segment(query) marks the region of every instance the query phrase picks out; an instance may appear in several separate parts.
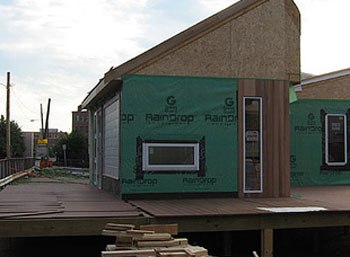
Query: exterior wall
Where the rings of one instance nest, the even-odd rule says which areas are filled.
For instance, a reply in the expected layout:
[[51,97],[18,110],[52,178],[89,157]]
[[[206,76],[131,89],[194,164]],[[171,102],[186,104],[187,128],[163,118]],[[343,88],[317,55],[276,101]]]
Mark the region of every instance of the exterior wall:
[[[123,198],[143,197],[156,194],[195,195],[216,194],[216,196],[231,195],[238,191],[237,132],[237,108],[236,103],[237,79],[160,76],[133,76],[123,76],[122,108],[121,141],[121,190]],[[142,165],[146,155],[143,151],[144,143],[169,143],[177,142],[198,144],[199,152],[199,169],[190,171],[178,170],[145,170]]]
[[95,145],[94,142],[94,121],[95,123],[94,115],[94,111],[92,110],[88,110],[89,119],[88,126],[88,145],[89,163],[89,173],[90,183],[93,184],[94,182],[94,159],[95,161],[94,154],[94,150]]
[[[239,108],[238,123],[238,131],[239,149],[238,153],[239,169],[239,197],[257,196],[266,197],[289,197],[290,193],[290,185],[289,152],[290,145],[289,138],[289,84],[287,81],[239,80],[238,89],[238,104]],[[243,125],[243,97],[261,97],[262,101],[262,139],[263,145],[262,147],[263,193],[259,194],[244,194],[243,189],[243,167],[244,163],[243,150],[244,152],[243,143],[244,138]]]
[[102,186],[103,190],[104,190],[116,196],[119,196],[120,194],[120,185],[119,180],[114,179],[109,177],[104,177],[102,182]]
[[112,179],[119,180],[120,174],[120,134],[120,100],[119,96],[113,98],[109,101],[105,103],[103,110],[103,136],[104,140],[103,145],[103,173],[104,177],[108,177],[108,176]]
[[[124,76],[123,82],[122,114],[124,118],[121,125],[122,140],[121,187],[122,198],[143,197],[156,194],[192,194],[215,193],[224,195],[229,193],[238,194],[242,197],[257,196],[262,197],[286,197],[290,195],[289,144],[289,82],[285,81],[261,80],[249,80],[195,77],[149,76]],[[243,194],[243,152],[242,101],[245,96],[261,97],[263,105],[263,192],[258,194]],[[200,156],[204,161],[203,170],[193,172],[173,171],[154,171],[148,172],[144,170],[142,164],[144,160],[143,143],[176,142],[184,140],[203,143]],[[168,101],[171,97],[172,103]]]
[[[242,197],[254,196],[269,197],[289,196],[290,183],[289,178],[289,87],[288,81],[260,80],[247,80],[224,78],[127,75],[123,77],[123,89],[121,101],[121,155],[120,180],[106,175],[103,165],[94,165],[94,137],[94,118],[90,118],[90,142],[91,172],[92,181],[95,185],[114,194],[119,194],[123,198],[166,196],[173,197],[177,195],[194,197],[205,194],[213,196],[232,196],[238,194]],[[257,96],[263,99],[263,183],[263,194],[244,194],[242,190],[242,144],[243,140],[242,123],[242,100],[244,96]],[[172,170],[168,171],[148,171],[143,169],[143,143],[191,142],[199,144],[201,160],[200,169],[192,172]],[[89,110],[92,117],[96,110],[103,110],[114,96],[111,94]],[[100,148],[97,152],[97,158],[101,164],[104,157],[104,149]],[[104,131],[105,121],[97,122],[97,131]],[[98,133],[100,140],[109,140],[102,135]]]
[[339,77],[339,78],[322,81],[308,85],[303,86],[301,92],[297,92],[298,98],[305,99],[339,99],[337,100],[346,99],[350,99],[350,76]]
[[[291,108],[290,131],[290,154],[291,186],[318,186],[341,185],[350,185],[350,156],[349,152],[350,140],[350,100],[328,100],[306,99],[300,99],[289,106]],[[342,166],[334,166],[330,168],[324,165],[325,148],[324,144],[325,132],[322,116],[323,112],[329,114],[341,114],[347,116],[347,138],[348,150],[347,154],[348,158],[346,165]]]
[[130,73],[153,75],[198,76],[223,77],[260,78],[292,80],[294,82],[299,82],[300,66],[300,47],[299,43],[300,37],[299,13],[294,3],[290,0],[281,1],[279,0],[270,0],[263,4],[214,30],[194,41],[166,55],[155,62],[139,70]]
[[[105,138],[106,135],[105,130],[105,107],[109,106],[113,102],[120,99],[120,91],[116,91],[106,95],[104,99],[100,99],[99,103],[90,108],[88,112],[89,117],[88,121],[89,131],[88,137],[89,141],[89,162],[90,182],[101,189],[103,189],[116,195],[119,195],[120,191],[120,181],[119,177],[111,176],[110,170],[105,166],[106,154],[105,147],[105,143],[110,142],[108,138]],[[115,123],[120,125],[120,119]]]

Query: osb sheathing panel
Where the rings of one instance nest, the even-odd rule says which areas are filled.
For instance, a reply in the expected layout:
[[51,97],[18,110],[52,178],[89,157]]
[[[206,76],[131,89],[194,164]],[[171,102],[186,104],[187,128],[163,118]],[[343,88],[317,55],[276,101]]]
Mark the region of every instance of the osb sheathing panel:
[[350,76],[345,76],[336,79],[332,79],[315,83],[308,85],[303,86],[302,92],[297,92],[297,98],[318,99],[335,99],[350,100]]
[[284,1],[276,0],[271,0],[238,18],[231,23],[232,49],[232,77],[259,78],[267,78],[286,79],[285,68],[285,52]]
[[231,59],[230,34],[231,24],[226,24],[216,30],[197,40],[164,57],[157,62],[137,72],[138,74],[159,75],[193,76],[204,76],[227,77],[231,77]]
[[286,0],[285,4],[286,12],[286,20],[285,18],[286,26],[286,41],[286,59],[285,57],[286,65],[286,74],[289,74],[289,80],[295,83],[300,82],[300,41],[295,39],[296,35],[300,35],[300,14],[296,6],[292,0]]
[[296,24],[295,16],[287,15],[287,8],[285,1],[277,0],[271,0],[265,3],[196,40],[166,55],[162,58],[146,67],[136,72],[137,74],[160,75],[195,76],[236,77],[282,79],[290,79],[290,74],[298,74],[300,65],[299,60],[299,30]]

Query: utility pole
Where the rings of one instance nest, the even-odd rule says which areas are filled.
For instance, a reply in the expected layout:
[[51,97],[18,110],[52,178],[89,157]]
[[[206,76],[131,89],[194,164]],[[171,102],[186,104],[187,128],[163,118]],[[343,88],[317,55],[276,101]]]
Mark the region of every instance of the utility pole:
[[11,150],[10,145],[11,147],[10,136],[10,72],[7,72],[7,95],[6,112],[6,133],[7,151],[7,157],[8,159],[11,158]]
[[46,118],[45,130],[44,135],[45,135],[44,138],[47,139],[48,139],[49,127],[48,128],[49,124],[49,120],[50,106],[51,98],[49,98],[48,101],[47,109]]
[[40,108],[41,118],[41,133],[42,139],[46,139],[44,137],[44,132],[43,117],[43,113],[42,104],[40,104]]

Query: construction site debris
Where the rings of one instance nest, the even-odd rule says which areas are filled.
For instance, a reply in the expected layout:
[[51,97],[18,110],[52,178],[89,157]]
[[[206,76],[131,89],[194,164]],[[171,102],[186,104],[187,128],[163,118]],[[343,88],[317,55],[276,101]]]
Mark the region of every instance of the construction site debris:
[[208,251],[203,247],[189,245],[187,238],[173,238],[172,235],[178,234],[178,228],[177,224],[145,225],[140,226],[140,229],[136,229],[133,225],[107,223],[101,235],[110,236],[116,236],[116,241],[114,245],[110,244],[106,246],[106,251],[102,251],[101,256],[104,257],[119,257],[123,256],[148,257],[203,257],[208,256]]

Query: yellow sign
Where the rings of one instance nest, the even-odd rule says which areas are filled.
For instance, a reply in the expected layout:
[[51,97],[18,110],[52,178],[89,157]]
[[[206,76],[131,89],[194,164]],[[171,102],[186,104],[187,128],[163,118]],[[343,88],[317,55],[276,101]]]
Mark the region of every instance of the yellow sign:
[[48,144],[48,139],[38,139],[37,143],[40,144]]

